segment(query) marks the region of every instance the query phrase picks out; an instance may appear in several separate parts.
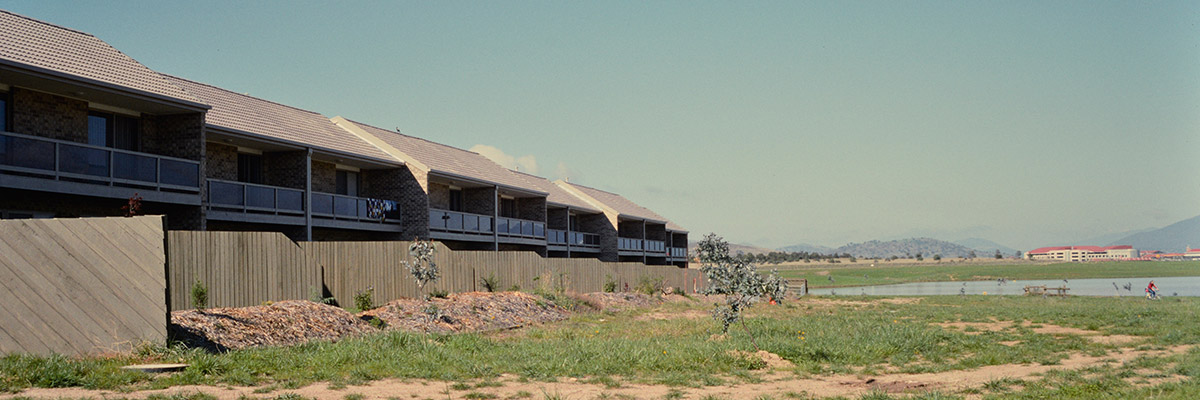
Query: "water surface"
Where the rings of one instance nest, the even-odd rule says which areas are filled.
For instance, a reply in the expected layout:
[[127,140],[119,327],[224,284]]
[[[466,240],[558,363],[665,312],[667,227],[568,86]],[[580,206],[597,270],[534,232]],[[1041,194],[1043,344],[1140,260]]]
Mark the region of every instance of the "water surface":
[[1144,290],[1150,280],[1154,280],[1159,289],[1159,296],[1200,296],[1200,277],[1154,277],[1152,278],[1111,278],[1056,280],[958,281],[928,282],[837,288],[811,289],[809,294],[822,295],[869,295],[892,296],[917,295],[956,295],[960,294],[977,295],[1023,295],[1025,286],[1069,287],[1068,294],[1090,296],[1145,296]]

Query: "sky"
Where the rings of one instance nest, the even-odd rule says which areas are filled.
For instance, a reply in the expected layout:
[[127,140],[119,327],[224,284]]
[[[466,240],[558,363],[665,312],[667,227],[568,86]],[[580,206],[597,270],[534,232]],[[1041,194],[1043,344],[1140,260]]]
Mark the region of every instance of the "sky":
[[978,236],[1016,249],[1068,244],[1100,235],[1167,225],[1200,213],[1200,1],[1007,1],[715,2],[703,1],[387,2],[275,1],[0,1],[0,8],[97,36],[152,69],[332,116],[342,116],[484,154],[511,168],[619,193],[689,229],[693,241],[712,231],[732,242],[772,247],[801,243],[829,245],[920,236],[951,240]]

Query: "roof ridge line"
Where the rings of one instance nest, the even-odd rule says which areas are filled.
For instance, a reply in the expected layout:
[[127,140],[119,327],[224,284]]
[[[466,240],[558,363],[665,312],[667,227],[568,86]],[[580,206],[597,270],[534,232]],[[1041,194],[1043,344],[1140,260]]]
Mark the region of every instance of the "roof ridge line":
[[99,38],[89,33],[56,24],[31,17],[16,13],[11,11],[0,9],[0,13],[1,12],[20,18],[56,28],[65,30],[88,36],[99,39]]
[[[158,72],[159,74],[170,78],[177,79],[196,84],[235,94],[236,95],[246,97],[276,105],[316,115],[328,119],[330,118],[318,112],[301,108],[254,96],[248,94],[240,93],[235,91],[211,84],[197,81],[169,74]],[[186,94],[187,89],[181,88]]]

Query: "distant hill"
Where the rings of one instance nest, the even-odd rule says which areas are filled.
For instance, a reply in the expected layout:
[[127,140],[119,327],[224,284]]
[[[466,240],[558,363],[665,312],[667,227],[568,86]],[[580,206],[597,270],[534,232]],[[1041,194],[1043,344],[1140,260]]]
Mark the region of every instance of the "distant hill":
[[1092,237],[1082,240],[1069,241],[1063,243],[1070,243],[1080,245],[1096,245],[1101,246],[1116,242],[1135,234],[1157,230],[1159,228],[1144,228],[1140,229],[1127,231],[1107,234]]
[[1014,254],[1017,250],[997,243],[986,239],[978,238],[969,238],[955,241],[952,243],[977,250],[977,255],[994,255],[995,250],[999,250],[1003,255],[1008,256]]
[[1138,250],[1160,250],[1166,252],[1182,252],[1189,246],[1200,247],[1200,216],[1196,216],[1159,229],[1145,232],[1137,233],[1109,243],[1109,245],[1131,245]]
[[777,250],[785,252],[800,252],[824,254],[829,254],[833,252],[833,248],[825,246],[808,244],[802,243],[783,247],[781,247]]
[[[969,255],[973,249],[960,245],[930,238],[911,238],[884,242],[878,241],[870,241],[862,243],[851,243],[832,250],[836,253],[848,253],[854,256],[864,258],[883,258],[893,256],[903,257],[914,256],[920,252],[925,258],[931,258],[936,254],[940,254],[944,257],[964,257]],[[976,250],[977,257],[988,257],[992,254],[986,254]]]
[[[776,251],[777,250],[749,245],[736,244],[730,243],[729,246],[730,255],[745,254],[764,254]],[[698,241],[689,241],[689,254],[694,255],[698,254],[697,247]]]

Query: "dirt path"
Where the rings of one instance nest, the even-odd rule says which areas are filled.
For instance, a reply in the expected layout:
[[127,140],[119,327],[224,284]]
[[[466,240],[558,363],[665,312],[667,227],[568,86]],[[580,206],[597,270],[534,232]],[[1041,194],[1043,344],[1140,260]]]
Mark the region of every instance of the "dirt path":
[[1099,357],[1075,354],[1056,365],[1024,364],[987,366],[971,370],[913,374],[896,373],[872,375],[834,375],[797,378],[786,361],[773,354],[759,354],[768,364],[770,370],[761,374],[762,382],[691,388],[679,388],[661,385],[624,384],[614,389],[569,377],[553,383],[537,382],[521,382],[517,377],[506,375],[497,380],[501,386],[461,390],[450,389],[453,382],[418,380],[384,379],[362,386],[330,389],[327,383],[319,383],[296,389],[254,393],[258,387],[182,386],[161,390],[125,393],[74,388],[58,389],[30,389],[15,395],[2,395],[0,400],[20,396],[39,398],[143,398],[155,394],[164,395],[202,392],[223,400],[234,400],[242,398],[268,398],[291,393],[307,398],[342,399],[351,394],[360,394],[366,399],[467,399],[472,392],[475,398],[514,399],[528,398],[533,400],[550,396],[573,400],[590,400],[605,396],[627,399],[661,399],[676,391],[682,392],[685,399],[696,399],[711,395],[730,400],[752,400],[763,395],[778,396],[790,393],[819,397],[857,397],[876,389],[894,393],[931,391],[956,392],[969,388],[977,388],[990,381],[1003,378],[1025,379],[1054,370],[1079,369],[1111,362],[1123,364],[1142,356],[1164,356],[1186,352],[1197,345],[1182,345],[1159,350],[1126,350]]

